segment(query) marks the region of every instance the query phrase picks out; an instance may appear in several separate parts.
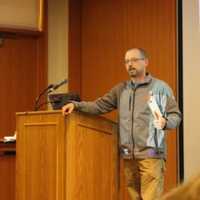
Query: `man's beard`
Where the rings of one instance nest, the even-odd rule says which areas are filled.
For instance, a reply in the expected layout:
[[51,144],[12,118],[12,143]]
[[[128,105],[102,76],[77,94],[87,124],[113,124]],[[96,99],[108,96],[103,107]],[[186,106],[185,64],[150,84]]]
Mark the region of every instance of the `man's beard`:
[[140,70],[133,67],[131,67],[128,69],[128,73],[131,78],[137,78],[141,77],[144,73],[144,70],[140,69]]
[[138,76],[138,72],[136,68],[129,68],[128,71],[129,76],[132,77],[137,77]]

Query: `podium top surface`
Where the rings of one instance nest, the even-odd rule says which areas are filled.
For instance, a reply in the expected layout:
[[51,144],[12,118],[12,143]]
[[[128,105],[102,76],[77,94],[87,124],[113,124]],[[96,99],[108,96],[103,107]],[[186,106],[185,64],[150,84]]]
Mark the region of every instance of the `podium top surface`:
[[36,114],[34,115],[41,114],[47,114],[54,113],[54,114],[58,113],[62,114],[62,111],[60,110],[44,110],[42,111],[31,111],[17,112],[16,113],[17,117],[19,115],[25,115],[32,114],[30,115]]
[[[58,114],[62,115],[62,110],[44,110],[42,111],[30,111],[20,112],[16,112],[16,116],[32,115],[43,115],[54,114]],[[67,116],[80,115],[91,116],[97,119],[102,119],[103,121],[103,119],[107,121],[109,121],[114,124],[116,124],[116,122],[104,116],[98,115],[94,115],[87,113],[76,111],[74,111],[74,112],[70,114],[65,116],[66,118]]]

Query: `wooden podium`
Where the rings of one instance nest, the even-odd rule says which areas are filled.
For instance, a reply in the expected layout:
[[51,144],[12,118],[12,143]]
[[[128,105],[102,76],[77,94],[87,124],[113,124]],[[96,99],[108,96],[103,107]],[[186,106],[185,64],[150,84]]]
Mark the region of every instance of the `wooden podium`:
[[101,117],[78,113],[73,113],[65,117],[61,115],[61,111],[41,111],[35,112],[17,113],[17,135],[16,158],[16,200],[116,200],[118,196],[118,162],[117,141],[116,126],[113,122]]

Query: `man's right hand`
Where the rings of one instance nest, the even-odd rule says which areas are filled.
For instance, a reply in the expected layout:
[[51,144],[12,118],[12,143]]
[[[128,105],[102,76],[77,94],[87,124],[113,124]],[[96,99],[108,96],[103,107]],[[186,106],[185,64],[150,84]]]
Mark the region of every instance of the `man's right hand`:
[[62,113],[63,115],[67,115],[73,112],[73,111],[75,107],[76,106],[72,103],[69,103],[65,105],[62,107]]

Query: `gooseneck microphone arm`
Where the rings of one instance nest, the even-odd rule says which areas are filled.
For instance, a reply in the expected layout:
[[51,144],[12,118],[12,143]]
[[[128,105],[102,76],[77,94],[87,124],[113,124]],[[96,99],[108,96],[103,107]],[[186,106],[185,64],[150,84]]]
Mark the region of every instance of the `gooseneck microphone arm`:
[[57,89],[68,82],[68,81],[69,80],[65,79],[56,84],[53,84],[53,87],[49,89],[52,91],[53,91]]
[[47,94],[51,92],[51,90],[54,85],[52,84],[49,85],[49,86],[42,91],[36,99],[35,102],[34,110],[37,111],[38,110],[40,106],[39,105],[40,100],[43,95],[47,93]]
[[39,104],[41,98],[44,94],[48,94],[52,92],[68,82],[68,81],[69,80],[65,79],[60,82],[56,84],[51,84],[41,92],[37,98],[36,97],[34,109],[35,111],[39,110],[39,109],[41,106],[41,104]]

